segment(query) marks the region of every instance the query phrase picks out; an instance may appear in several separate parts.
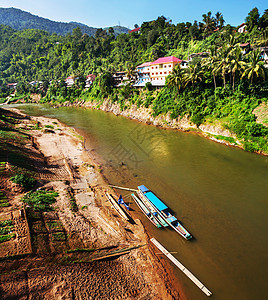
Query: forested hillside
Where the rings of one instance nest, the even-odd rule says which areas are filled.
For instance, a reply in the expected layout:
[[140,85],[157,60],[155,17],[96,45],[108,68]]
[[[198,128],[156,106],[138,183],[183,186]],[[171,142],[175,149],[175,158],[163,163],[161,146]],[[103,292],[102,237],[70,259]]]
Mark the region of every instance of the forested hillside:
[[[268,34],[267,28],[268,9],[261,17],[256,7],[246,16],[247,32],[238,34],[237,28],[225,23],[222,14],[217,12],[214,17],[210,12],[203,15],[203,22],[173,24],[162,16],[153,21],[142,23],[140,31],[129,34],[121,34],[116,37],[112,28],[107,31],[98,28],[94,36],[84,35],[78,27],[64,37],[38,30],[31,29],[17,31],[7,26],[0,25],[0,54],[1,94],[4,98],[9,92],[4,84],[18,82],[17,93],[23,93],[34,90],[27,83],[33,80],[43,81],[41,91],[44,101],[73,101],[78,98],[88,100],[108,98],[112,101],[120,103],[122,109],[132,104],[140,106],[151,107],[154,115],[170,113],[172,119],[186,115],[198,126],[203,123],[219,121],[242,141],[247,150],[268,152],[267,143],[267,127],[256,122],[256,117],[251,113],[259,104],[267,101],[267,70],[260,54],[261,47],[267,46]],[[169,77],[164,88],[156,91],[149,85],[142,90],[134,90],[130,84],[119,89],[113,86],[112,72],[124,70],[131,81],[136,65],[162,57],[173,55],[181,59],[187,59],[190,53],[208,52],[208,57],[202,60],[198,58],[192,60],[187,69],[183,70],[178,66]],[[91,89],[84,91],[84,77],[91,73],[98,75]],[[64,80],[69,74],[79,78],[71,88],[66,87]],[[250,53],[244,54],[240,45],[250,43]]]
[[[64,35],[64,36],[68,33],[72,33],[72,30],[76,28],[76,27],[80,27],[83,34],[85,33],[90,36],[94,35],[98,28],[90,27],[82,23],[72,22],[67,23],[63,22],[58,22],[54,21],[34,15],[28,12],[23,11],[19,9],[13,8],[0,8],[0,24],[7,25],[17,30],[30,29],[37,29],[44,30],[50,33],[55,33],[59,35]],[[115,30],[117,34],[123,33],[127,33],[128,29],[124,27],[120,26],[114,26]]]

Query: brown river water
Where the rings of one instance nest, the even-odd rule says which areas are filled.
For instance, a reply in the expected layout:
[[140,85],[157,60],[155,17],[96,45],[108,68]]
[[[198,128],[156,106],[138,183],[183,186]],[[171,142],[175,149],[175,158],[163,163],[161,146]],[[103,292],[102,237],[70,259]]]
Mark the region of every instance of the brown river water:
[[[213,294],[213,299],[248,299],[252,300],[267,299],[268,289],[268,216],[268,157],[261,156],[213,142],[198,135],[170,130],[165,130],[144,124],[105,112],[80,108],[52,108],[46,105],[15,105],[29,115],[53,117],[66,124],[75,128],[85,137],[86,145],[92,155],[97,154],[99,163],[104,166],[104,174],[111,184],[134,188],[141,184],[146,185],[173,210],[176,216],[194,237],[191,241],[187,241],[170,229],[156,229],[137,208],[131,199],[129,191],[122,193],[126,201],[136,212],[149,234],[157,239],[170,251],[178,252],[173,255],[192,272]],[[174,267],[174,274],[181,283],[186,296],[190,299],[207,299],[206,295],[200,290],[179,270]]]

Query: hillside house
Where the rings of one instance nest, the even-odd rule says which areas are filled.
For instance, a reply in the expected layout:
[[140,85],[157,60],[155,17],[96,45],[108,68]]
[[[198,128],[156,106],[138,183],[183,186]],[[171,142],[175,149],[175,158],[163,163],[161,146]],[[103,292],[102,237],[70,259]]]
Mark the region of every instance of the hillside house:
[[35,86],[39,84],[39,81],[32,81],[28,83],[32,86]]
[[165,84],[166,77],[171,73],[175,65],[182,62],[183,61],[173,56],[168,56],[170,57],[163,57],[158,59],[150,64],[150,74],[151,82],[153,86],[164,86]]
[[267,65],[268,61],[268,47],[263,47],[261,48],[260,49],[261,52],[260,53],[261,59],[263,59]]
[[125,72],[123,71],[119,72],[117,72],[113,74],[113,79],[116,87],[123,85],[127,82],[129,81],[128,77],[127,77]]
[[237,30],[239,33],[243,33],[246,32],[246,26],[248,26],[244,23],[243,22],[240,26],[239,25]]
[[130,29],[128,33],[139,32],[141,28],[142,27],[138,27],[136,28],[135,28],[131,30]]
[[150,73],[150,66],[151,62],[147,62],[142,64],[138,66],[137,65],[136,71],[137,77],[138,77],[134,85],[132,86],[137,87],[144,87],[147,82],[151,82]]
[[75,80],[74,76],[70,76],[66,78],[65,81],[67,87],[70,87],[74,84]]
[[250,52],[250,43],[243,43],[245,44],[240,44],[240,46],[242,50],[242,54],[244,55]]
[[94,81],[96,77],[96,75],[92,74],[90,74],[86,76],[85,84],[85,88],[89,88],[92,84]]
[[191,61],[195,58],[197,57],[202,59],[208,57],[209,55],[209,53],[207,52],[202,52],[198,53],[193,53],[189,55],[189,61]]
[[180,64],[181,68],[185,69],[185,68],[189,67],[188,66],[189,61],[185,60],[182,60]]
[[17,83],[11,83],[7,84],[7,87],[10,89],[16,89]]

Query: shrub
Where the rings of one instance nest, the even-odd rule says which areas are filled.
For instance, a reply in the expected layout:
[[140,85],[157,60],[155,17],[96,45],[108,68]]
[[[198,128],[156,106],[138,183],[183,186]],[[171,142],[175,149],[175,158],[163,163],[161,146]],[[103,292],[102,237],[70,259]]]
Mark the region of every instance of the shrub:
[[26,189],[30,189],[34,187],[37,181],[33,178],[31,178],[23,174],[18,174],[13,177],[10,178],[10,180],[17,184],[18,184]]

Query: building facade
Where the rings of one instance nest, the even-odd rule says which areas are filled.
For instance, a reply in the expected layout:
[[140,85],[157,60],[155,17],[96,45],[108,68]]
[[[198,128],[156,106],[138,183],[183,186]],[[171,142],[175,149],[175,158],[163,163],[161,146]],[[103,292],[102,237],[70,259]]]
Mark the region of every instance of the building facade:
[[144,87],[147,82],[151,82],[150,73],[150,66],[151,62],[147,62],[142,64],[138,66],[137,65],[136,71],[137,79],[134,85],[134,87]]
[[151,82],[153,86],[163,86],[165,85],[166,77],[171,74],[173,69],[177,64],[182,62],[183,61],[173,56],[168,56],[170,57],[163,57],[158,59],[150,64],[150,74]]

